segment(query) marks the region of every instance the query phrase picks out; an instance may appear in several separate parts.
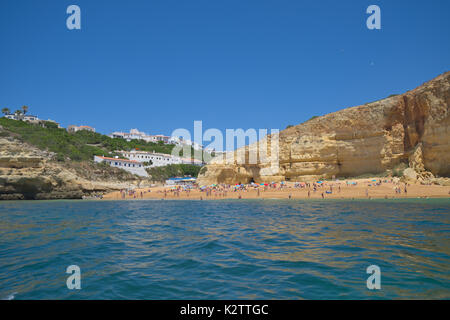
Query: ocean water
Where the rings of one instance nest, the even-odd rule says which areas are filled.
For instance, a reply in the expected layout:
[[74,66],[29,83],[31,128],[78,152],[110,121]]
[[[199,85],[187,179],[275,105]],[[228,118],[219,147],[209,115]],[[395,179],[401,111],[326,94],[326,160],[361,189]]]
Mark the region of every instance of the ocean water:
[[[450,299],[450,199],[407,200],[328,200],[324,201],[276,200],[170,201],[17,201],[0,203],[0,299],[408,299]],[[377,264],[381,270],[381,290],[369,290],[366,285],[367,278],[366,267]],[[66,285],[68,265],[78,265],[81,270],[81,290],[69,290]]]

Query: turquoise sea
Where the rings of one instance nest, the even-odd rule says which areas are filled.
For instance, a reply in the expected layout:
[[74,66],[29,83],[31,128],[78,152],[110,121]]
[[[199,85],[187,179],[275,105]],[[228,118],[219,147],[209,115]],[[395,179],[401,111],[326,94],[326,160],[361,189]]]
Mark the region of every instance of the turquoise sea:
[[[0,299],[364,299],[450,299],[450,199],[414,199],[409,200],[355,200],[351,201],[250,200],[196,201],[17,201],[0,203]],[[77,264],[81,270],[81,290],[69,290],[66,285],[66,267]],[[367,278],[366,267],[377,264],[381,270],[381,290],[369,290],[366,285]]]

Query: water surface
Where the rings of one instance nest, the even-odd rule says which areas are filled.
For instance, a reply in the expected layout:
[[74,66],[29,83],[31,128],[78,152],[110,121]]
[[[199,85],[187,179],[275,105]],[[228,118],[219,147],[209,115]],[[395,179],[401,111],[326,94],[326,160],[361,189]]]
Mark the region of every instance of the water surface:
[[[0,298],[5,299],[318,299],[429,298],[450,299],[450,199],[406,200],[307,201],[303,200],[144,201],[17,201],[0,203]],[[371,291],[366,288],[366,268],[373,263],[381,268],[381,290]],[[69,290],[66,286],[66,267],[74,264],[81,268],[81,290]]]

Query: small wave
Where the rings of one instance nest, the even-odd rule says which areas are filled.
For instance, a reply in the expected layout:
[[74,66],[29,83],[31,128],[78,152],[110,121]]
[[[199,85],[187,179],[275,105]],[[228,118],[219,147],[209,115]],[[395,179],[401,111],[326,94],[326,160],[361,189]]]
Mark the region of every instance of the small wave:
[[18,293],[16,292],[15,292],[11,294],[6,297],[7,298],[1,299],[4,300],[13,300]]

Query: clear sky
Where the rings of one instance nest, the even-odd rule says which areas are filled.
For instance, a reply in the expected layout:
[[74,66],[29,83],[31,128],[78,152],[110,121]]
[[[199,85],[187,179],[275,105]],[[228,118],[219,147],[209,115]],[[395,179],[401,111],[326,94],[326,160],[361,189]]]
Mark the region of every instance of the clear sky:
[[[176,128],[192,129],[194,120],[203,120],[203,128],[276,128],[283,129],[290,124],[299,124],[314,115],[321,115],[344,108],[376,100],[412,89],[450,69],[450,1],[372,0],[310,1],[296,0],[119,0],[0,0],[0,107],[18,108],[23,105],[29,106],[31,114],[58,121],[64,126],[72,124],[93,126],[102,133],[137,128],[146,132],[169,134]],[[381,7],[381,30],[368,30],[366,26],[366,9],[371,3]],[[66,26],[66,8],[74,3],[81,8],[81,30],[68,30]]]

